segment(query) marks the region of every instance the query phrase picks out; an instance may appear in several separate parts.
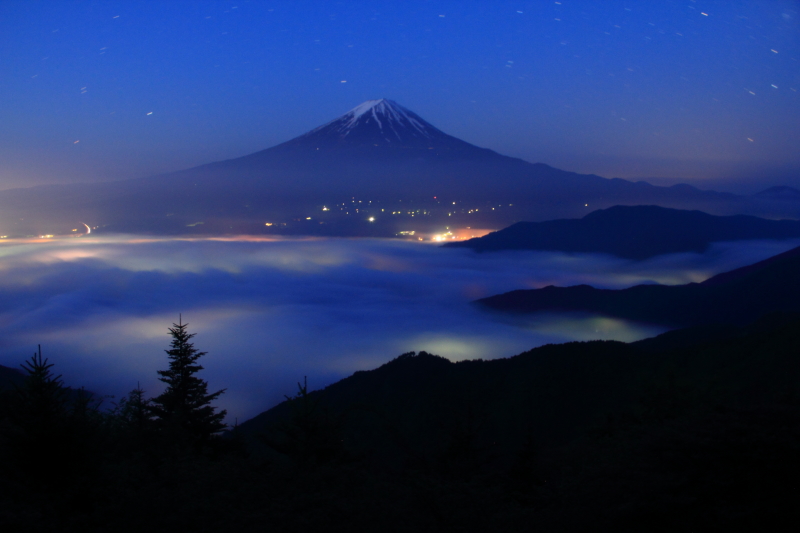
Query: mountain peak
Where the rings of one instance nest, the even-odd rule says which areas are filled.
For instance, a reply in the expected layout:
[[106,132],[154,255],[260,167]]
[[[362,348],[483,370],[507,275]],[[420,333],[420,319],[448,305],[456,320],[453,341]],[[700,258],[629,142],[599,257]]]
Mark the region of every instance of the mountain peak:
[[331,140],[339,142],[378,145],[430,145],[432,141],[440,140],[449,137],[413,112],[389,99],[366,100],[338,118],[303,135],[298,139]]
[[381,131],[385,125],[394,131],[395,135],[399,137],[396,126],[401,128],[409,127],[425,137],[430,138],[434,128],[409,110],[404,108],[392,100],[384,99],[366,101],[352,109],[336,121],[344,121],[342,132],[345,137],[361,123],[365,124],[369,121],[375,121]]
[[753,195],[753,197],[767,199],[800,199],[800,190],[787,186],[774,186]]
[[356,119],[369,111],[376,112],[383,114],[388,110],[394,107],[401,107],[391,100],[383,99],[379,99],[377,100],[368,100],[360,104],[352,109],[344,115],[351,115]]

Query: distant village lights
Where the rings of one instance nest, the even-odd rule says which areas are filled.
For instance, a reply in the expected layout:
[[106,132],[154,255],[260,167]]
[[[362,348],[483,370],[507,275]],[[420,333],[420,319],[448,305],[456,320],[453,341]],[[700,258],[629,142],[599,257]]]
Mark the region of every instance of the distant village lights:
[[431,240],[434,241],[439,242],[449,240],[454,240],[457,238],[451,231],[447,231],[446,233],[435,235],[433,235]]

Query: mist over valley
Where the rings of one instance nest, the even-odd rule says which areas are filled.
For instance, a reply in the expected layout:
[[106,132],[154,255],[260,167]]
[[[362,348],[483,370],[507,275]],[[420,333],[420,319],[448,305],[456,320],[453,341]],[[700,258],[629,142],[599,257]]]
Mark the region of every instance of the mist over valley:
[[630,322],[601,316],[544,314],[522,320],[492,316],[472,304],[473,300],[516,289],[585,284],[606,288],[623,288],[642,283],[676,284],[702,281],[713,275],[761,260],[793,247],[800,241],[751,241],[715,244],[707,252],[664,255],[638,262],[606,255],[524,251],[477,254],[467,249],[444,249],[432,244],[397,240],[241,237],[237,238],[159,238],[136,236],[89,237],[3,242],[3,277],[0,283],[2,327],[1,365],[15,368],[38,343],[68,383],[104,394],[123,395],[140,383],[150,393],[160,389],[155,370],[160,368],[167,339],[166,328],[181,316],[198,335],[195,342],[209,354],[203,362],[206,377],[214,387],[229,389],[219,403],[241,421],[284,399],[304,375],[315,390],[357,371],[375,368],[403,352],[424,350],[455,360],[506,357],[545,343],[598,339],[636,340],[667,331],[665,325]]

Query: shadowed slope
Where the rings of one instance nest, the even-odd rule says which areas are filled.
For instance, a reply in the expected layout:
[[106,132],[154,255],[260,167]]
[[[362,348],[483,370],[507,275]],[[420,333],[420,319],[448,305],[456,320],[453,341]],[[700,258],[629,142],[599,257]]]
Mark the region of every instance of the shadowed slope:
[[594,211],[583,218],[540,222],[522,222],[479,238],[444,244],[448,247],[465,247],[480,251],[517,250],[540,250],[591,253],[605,253],[631,259],[644,259],[662,254],[684,252],[704,253],[712,242],[755,239],[783,239],[800,237],[800,220],[768,220],[751,216],[714,216],[698,211],[688,211],[652,206],[615,206],[607,209]]
[[478,300],[479,304],[491,310],[516,313],[557,312],[586,312],[638,321],[677,326],[685,326],[714,323],[740,324],[750,322],[772,311],[800,311],[800,246],[758,263],[715,276],[701,283],[674,286],[640,285],[620,290],[597,289],[587,285],[564,287],[549,286],[539,289],[514,291]]
[[20,370],[0,365],[0,391],[11,389],[16,385],[20,385],[24,381],[25,375]]
[[[459,468],[473,468],[477,470],[509,467],[523,442],[533,434],[540,448],[559,447],[585,433],[591,427],[606,424],[607,414],[633,409],[669,379],[693,386],[693,401],[730,403],[768,400],[781,391],[789,391],[800,372],[800,360],[793,354],[798,345],[793,329],[800,326],[798,314],[775,314],[764,320],[739,328],[700,327],[672,332],[632,344],[610,341],[577,342],[543,346],[506,359],[453,362],[424,352],[405,354],[374,370],[357,373],[309,396],[328,416],[340,420],[340,438],[350,453],[392,468],[405,465],[423,469],[441,469],[450,474]],[[281,424],[292,416],[291,402],[285,402],[240,425],[237,431],[244,435],[280,432]]]

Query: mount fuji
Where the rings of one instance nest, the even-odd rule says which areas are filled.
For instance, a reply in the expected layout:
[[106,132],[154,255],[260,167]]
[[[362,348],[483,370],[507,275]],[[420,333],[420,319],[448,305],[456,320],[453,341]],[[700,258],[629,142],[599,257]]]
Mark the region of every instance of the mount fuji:
[[[471,144],[446,134],[411,111],[390,100],[368,100],[334,120],[277,146],[239,158],[215,163],[175,174],[175,176],[207,177],[213,183],[219,175],[234,175],[254,180],[285,197],[302,197],[319,198],[323,195],[339,195],[388,199],[398,197],[418,199],[447,195],[460,199],[485,198],[486,194],[499,197],[498,184],[517,191],[526,185],[518,181],[531,171],[530,164]],[[486,181],[487,175],[500,174],[503,178]]]
[[411,111],[390,100],[382,99],[366,101],[340,117],[289,142],[297,143],[328,144],[332,141],[340,146],[345,144],[390,145],[428,149],[435,145],[468,144],[442,132]]
[[[800,200],[784,195],[741,196],[697,189],[687,185],[659,187],[650,184],[563,171],[541,163],[531,163],[476,146],[445,133],[391,99],[368,100],[339,117],[300,136],[273,147],[244,156],[163,175],[114,182],[47,186],[0,191],[0,235],[53,234],[69,232],[81,223],[118,232],[194,233],[272,232],[355,235],[393,235],[396,230],[448,224],[496,229],[521,220],[535,221],[583,215],[592,210],[619,204],[632,205],[645,204],[700,210],[719,215],[743,213],[778,218],[800,218]],[[360,200],[361,207],[348,208]]]

